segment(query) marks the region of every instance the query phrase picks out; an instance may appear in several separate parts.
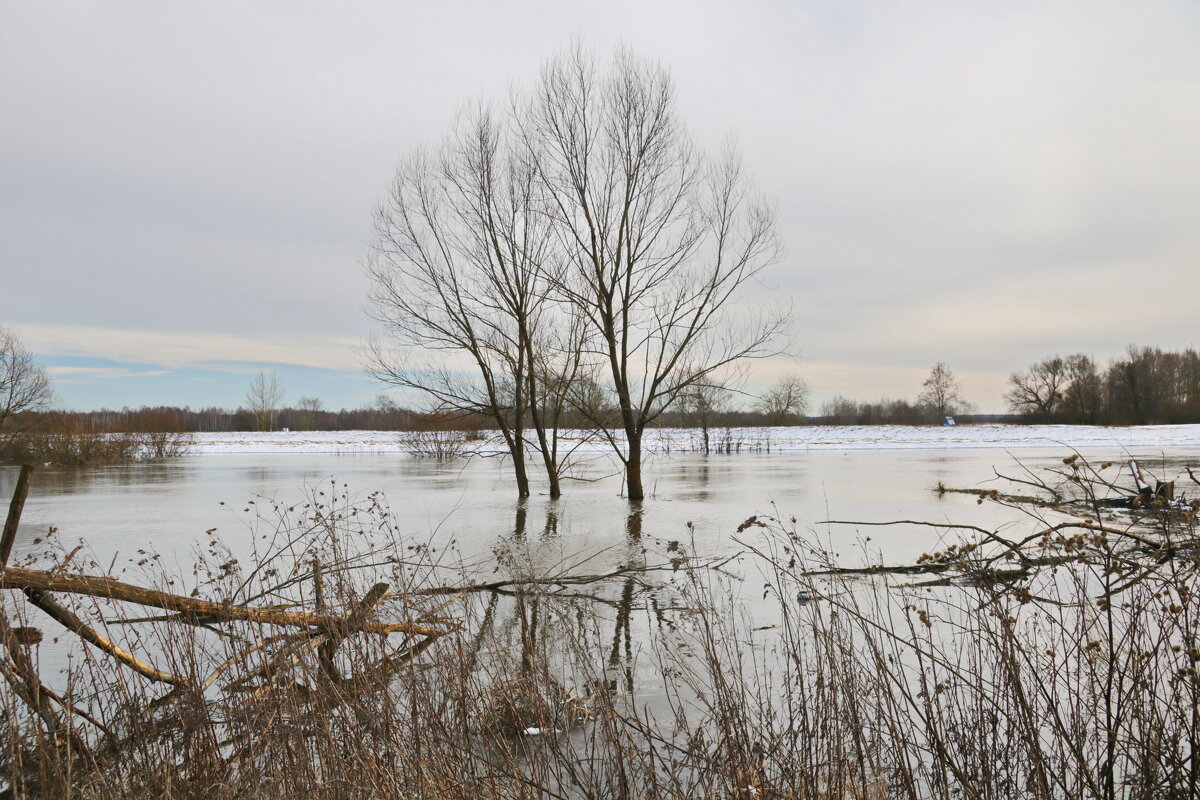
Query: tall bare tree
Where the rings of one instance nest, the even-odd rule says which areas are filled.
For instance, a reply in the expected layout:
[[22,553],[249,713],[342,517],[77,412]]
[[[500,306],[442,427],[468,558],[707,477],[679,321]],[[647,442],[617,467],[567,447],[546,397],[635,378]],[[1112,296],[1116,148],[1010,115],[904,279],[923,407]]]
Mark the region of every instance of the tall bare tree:
[[258,431],[274,431],[278,412],[283,403],[283,393],[280,387],[275,369],[270,371],[260,370],[252,381],[246,395],[247,407],[254,419]]
[[590,332],[588,353],[603,362],[619,406],[624,438],[605,432],[625,468],[629,499],[642,500],[642,438],[645,427],[695,385],[720,383],[726,372],[744,359],[770,354],[788,314],[762,313],[753,318],[736,318],[734,299],[780,253],[772,210],[752,193],[738,157],[731,146],[712,159],[696,150],[676,113],[673,81],[665,69],[620,49],[604,69],[580,46],[546,64],[533,94],[517,108],[517,120],[530,162],[546,195],[562,259],[547,265],[555,293],[586,319]]
[[[551,484],[551,495],[559,494],[555,437],[546,431],[560,393],[545,388],[571,372],[573,325],[548,297],[543,268],[556,243],[539,176],[523,148],[513,146],[504,121],[478,104],[462,113],[448,138],[436,152],[416,152],[399,166],[390,191],[375,215],[375,237],[366,268],[372,281],[371,306],[392,345],[375,344],[370,355],[370,371],[384,382],[423,394],[436,411],[478,413],[493,420],[510,453],[520,497],[530,493],[525,450],[528,418],[537,436]],[[567,344],[561,347],[555,337],[565,330]]]
[[0,325],[0,444],[7,442],[16,432],[14,428],[15,418],[23,412],[42,409],[50,403],[53,394],[47,373],[36,361],[24,345],[16,331]]

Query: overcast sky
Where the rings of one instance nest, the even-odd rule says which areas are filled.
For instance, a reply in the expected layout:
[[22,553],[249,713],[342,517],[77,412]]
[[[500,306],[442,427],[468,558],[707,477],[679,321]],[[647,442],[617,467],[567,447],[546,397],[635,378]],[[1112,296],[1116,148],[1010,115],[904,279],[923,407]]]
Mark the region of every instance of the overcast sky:
[[862,399],[915,396],[933,362],[948,361],[981,411],[1002,411],[1005,376],[1047,354],[1083,351],[1105,360],[1131,343],[1179,348],[1200,344],[1200,2],[1050,2],[601,2],[300,3],[289,2],[5,3],[0,21],[0,323],[16,328],[53,373],[62,405],[77,408],[150,404],[237,406],[258,367],[276,367],[288,398],[314,394],[332,408],[368,403],[379,390],[361,374],[357,349],[370,332],[361,263],[369,239],[371,213],[401,155],[444,134],[454,110],[471,97],[499,99],[535,78],[540,63],[577,39],[603,54],[621,42],[668,65],[676,76],[681,114],[702,145],[733,133],[760,188],[775,201],[788,256],[769,274],[769,290],[794,298],[799,359],[758,365],[756,381],[798,369],[822,399],[838,393]]

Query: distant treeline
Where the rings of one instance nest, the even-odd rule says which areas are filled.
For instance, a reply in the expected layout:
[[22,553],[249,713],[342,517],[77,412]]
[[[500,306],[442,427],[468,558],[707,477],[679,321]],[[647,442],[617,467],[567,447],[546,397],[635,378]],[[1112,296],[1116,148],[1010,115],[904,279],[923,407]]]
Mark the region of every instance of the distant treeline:
[[1083,354],[1047,357],[1024,371],[1013,373],[1009,380],[1010,389],[1006,396],[1011,408],[1025,421],[1077,424],[1139,425],[1200,423],[1200,354],[1190,348],[1180,352],[1164,351],[1158,348],[1130,346],[1124,355],[1114,359],[1102,370],[1090,356]]
[[[1050,356],[1010,376],[1007,397],[1012,415],[968,414],[969,407],[952,392],[950,402],[932,403],[928,391],[916,400],[901,399],[866,402],[838,396],[822,404],[819,415],[790,414],[773,416],[765,411],[731,408],[732,402],[687,403],[656,416],[655,426],[713,428],[791,424],[826,425],[937,425],[948,412],[960,423],[1042,423],[1124,425],[1200,423],[1200,353],[1191,348],[1178,352],[1132,347],[1102,368],[1088,355]],[[159,406],[82,412],[26,411],[16,416],[16,428],[27,431],[86,431],[92,433],[174,433],[262,431],[264,415],[245,408],[236,409]],[[490,418],[469,412],[433,413],[403,408],[384,398],[367,408],[327,410],[314,398],[302,398],[300,406],[277,409],[271,419],[271,429],[301,431],[381,430],[390,431],[479,430],[491,428]],[[589,420],[567,409],[559,423],[565,428],[587,428]]]
[[[822,404],[820,416],[807,417],[806,425],[940,425],[944,418],[926,404],[902,399],[898,400],[884,399],[873,402],[861,402],[838,396]],[[1015,414],[990,414],[964,413],[960,411],[950,415],[957,424],[1017,424],[1027,421]]]
[[[232,410],[215,407],[196,409],[189,407],[160,406],[132,409],[127,407],[119,410],[106,409],[80,412],[29,412],[22,416],[26,428],[57,428],[68,422],[85,425],[95,432],[176,432],[180,433],[253,431],[262,429],[261,416],[243,408]],[[442,415],[422,413],[394,406],[383,405],[376,407],[335,411],[310,408],[283,408],[276,411],[272,428],[303,431],[326,430],[426,430],[447,427],[458,429],[473,429],[481,423],[482,419],[459,415],[452,419]]]
[[[184,407],[160,406],[79,412],[28,412],[22,415],[22,427],[29,431],[61,432],[82,430],[94,434],[233,432],[259,431],[256,415],[244,409],[230,410],[214,407],[199,409]],[[374,407],[336,411],[286,408],[278,410],[275,430],[308,431],[339,431],[360,430],[393,431],[482,430],[487,428],[487,420],[482,415],[425,413],[400,407]],[[822,408],[820,416],[793,416],[786,421],[790,425],[930,424],[929,412],[904,401],[881,401],[877,403],[859,403],[840,398]],[[669,428],[696,427],[716,428],[735,427],[757,427],[778,424],[759,411],[728,410],[715,413],[700,421],[687,411],[668,411],[658,418],[657,425]],[[1010,422],[1021,421],[1016,415],[977,415],[958,416],[959,424]]]
[[[153,432],[189,433],[206,432],[248,432],[261,430],[260,416],[246,409],[231,410],[214,407],[195,409],[188,407],[160,406],[118,410],[25,412],[21,417],[25,429],[60,429],[64,427],[84,427],[96,433]],[[344,409],[336,411],[285,407],[276,412],[273,429],[296,431],[334,431],[365,430],[388,431],[479,430],[488,428],[488,418],[467,412],[430,413],[385,404],[368,408]],[[763,411],[717,411],[710,422],[713,427],[764,426],[772,423]],[[657,423],[664,427],[693,427],[697,425],[688,411],[669,411],[659,416]],[[794,416],[787,421],[791,424],[821,424],[822,419]],[[586,427],[586,419],[572,419],[568,411],[563,427]]]

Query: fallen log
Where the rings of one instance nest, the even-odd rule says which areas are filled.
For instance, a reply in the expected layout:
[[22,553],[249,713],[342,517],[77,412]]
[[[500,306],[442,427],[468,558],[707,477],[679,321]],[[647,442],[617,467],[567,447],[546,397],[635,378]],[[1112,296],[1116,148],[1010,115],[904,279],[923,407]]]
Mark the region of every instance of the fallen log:
[[72,612],[57,602],[46,592],[36,589],[25,589],[25,594],[31,603],[68,629],[77,634],[81,639],[106,652],[131,669],[152,680],[177,685],[189,685],[187,679],[156,668],[144,662],[97,632],[87,625]]
[[133,585],[109,578],[81,575],[66,575],[14,567],[5,567],[0,573],[0,589],[13,589],[84,595],[131,603],[181,613],[185,622],[191,617],[222,621],[242,621],[281,626],[320,628],[333,631],[350,630],[384,635],[398,633],[428,637],[438,637],[448,633],[451,628],[440,628],[409,622],[374,622],[351,616],[341,616],[212,602]]

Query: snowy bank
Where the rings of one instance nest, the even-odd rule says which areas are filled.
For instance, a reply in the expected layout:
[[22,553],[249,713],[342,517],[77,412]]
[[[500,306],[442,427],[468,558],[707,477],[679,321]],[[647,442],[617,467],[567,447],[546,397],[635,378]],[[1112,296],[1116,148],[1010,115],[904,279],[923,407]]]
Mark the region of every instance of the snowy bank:
[[[729,431],[728,440],[737,452],[785,453],[810,451],[959,449],[1100,448],[1117,449],[1200,448],[1200,425],[1176,425],[1129,427],[1042,425],[962,425],[953,427],[866,426],[827,426],[734,428]],[[196,433],[193,454],[312,453],[363,453],[404,454],[409,452],[408,438],[413,435],[400,432],[362,431],[325,432]],[[698,431],[687,429],[648,430],[643,444],[649,452],[685,452],[695,450],[700,437]],[[579,452],[606,452],[608,445],[601,441],[585,441],[582,434],[564,432],[562,448],[577,447]],[[486,436],[481,441],[471,443],[471,452],[484,453],[502,452],[504,446],[497,438]],[[726,437],[725,429],[710,431],[716,440]]]

